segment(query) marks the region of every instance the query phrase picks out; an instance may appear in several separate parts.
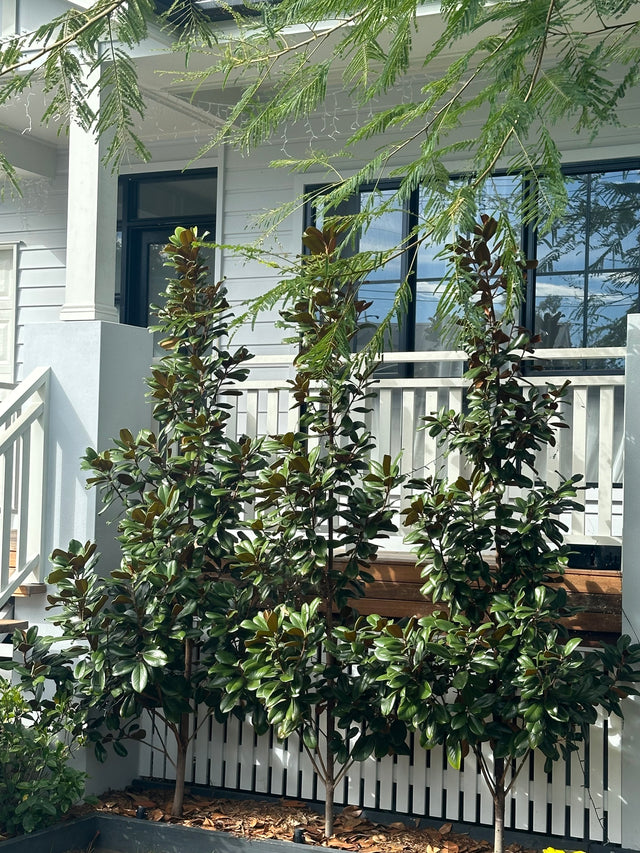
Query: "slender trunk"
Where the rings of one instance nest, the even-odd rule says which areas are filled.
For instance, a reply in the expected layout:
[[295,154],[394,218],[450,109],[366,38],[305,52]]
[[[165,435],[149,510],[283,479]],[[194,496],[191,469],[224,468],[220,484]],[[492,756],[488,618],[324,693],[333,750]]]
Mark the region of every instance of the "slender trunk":
[[325,766],[326,768],[325,791],[325,834],[326,838],[332,837],[334,833],[334,804],[335,782],[335,763],[334,756],[329,746],[329,744],[334,732],[334,725],[333,708],[327,707],[327,746]]
[[[326,755],[325,804],[325,833],[326,839],[332,837],[334,833],[334,803],[335,781],[335,759],[331,747],[335,731],[334,702],[330,699],[327,703],[326,741],[327,745]],[[333,637],[333,609],[335,604],[333,579],[334,557],[333,537],[334,533],[334,520],[331,516],[328,520],[328,543],[327,564],[325,582],[325,634],[327,646],[326,653],[326,665],[332,668],[336,660],[330,650]],[[332,678],[326,683],[331,691],[335,687],[334,682]],[[329,491],[329,499],[333,499],[333,491]]]
[[[186,756],[189,739],[189,730],[190,724],[189,713],[181,713],[177,735],[176,780],[173,803],[171,813],[173,817],[182,817],[183,810],[186,770]],[[190,686],[192,667],[193,641],[186,638],[184,649],[184,677],[186,684]]]
[[494,776],[495,780],[494,801],[494,853],[504,853],[504,828],[505,804],[504,758],[494,759]]
[[180,719],[179,730],[177,738],[176,777],[173,802],[171,812],[172,817],[182,817],[184,800],[186,768],[186,758],[189,735],[189,714],[183,713]]

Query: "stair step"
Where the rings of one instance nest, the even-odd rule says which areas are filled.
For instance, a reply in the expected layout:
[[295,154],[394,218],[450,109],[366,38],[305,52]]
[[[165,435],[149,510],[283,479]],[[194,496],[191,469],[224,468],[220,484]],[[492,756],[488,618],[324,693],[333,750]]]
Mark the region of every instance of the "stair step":
[[0,619],[0,634],[5,634],[12,633],[16,630],[24,630],[28,628],[28,621],[16,619]]
[[42,583],[25,583],[17,588],[13,593],[13,596],[22,598],[34,595],[45,594],[47,590],[46,584]]

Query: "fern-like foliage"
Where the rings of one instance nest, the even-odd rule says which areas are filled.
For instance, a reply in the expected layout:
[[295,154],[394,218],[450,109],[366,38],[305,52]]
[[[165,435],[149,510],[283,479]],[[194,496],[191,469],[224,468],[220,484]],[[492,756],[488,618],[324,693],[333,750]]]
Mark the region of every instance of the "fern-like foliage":
[[[202,154],[225,142],[248,152],[269,141],[283,126],[332,109],[330,93],[345,98],[366,117],[338,142],[322,139],[299,160],[280,161],[278,165],[300,171],[323,169],[334,188],[322,203],[329,212],[364,186],[391,175],[401,178],[394,202],[399,207],[419,184],[429,199],[421,230],[412,235],[415,242],[447,239],[451,233],[471,228],[477,214],[477,200],[497,169],[528,174],[537,184],[537,193],[512,199],[513,214],[544,231],[561,213],[566,202],[560,155],[553,132],[558,122],[570,122],[577,133],[594,137],[603,126],[620,122],[620,103],[637,84],[640,61],[640,11],[632,0],[493,0],[442,0],[439,14],[426,14],[419,0],[247,0],[244,13],[222,0],[217,4],[231,22],[219,27],[194,0],[97,0],[88,9],[72,9],[32,32],[7,38],[0,45],[0,105],[37,83],[44,87],[50,101],[44,118],[66,125],[71,117],[99,133],[113,132],[107,156],[116,165],[129,148],[142,158],[149,155],[136,132],[137,117],[145,111],[132,53],[153,27],[165,27],[171,47],[188,61],[195,50],[203,53],[197,68],[187,66],[183,79],[195,88],[213,85],[240,87],[241,92],[216,134],[203,141]],[[452,160],[469,175],[465,184],[454,186],[449,179]],[[89,96],[99,80],[103,94],[99,108],[91,109]],[[349,225],[354,231],[367,226],[372,212],[364,211]],[[270,217],[270,229],[292,212],[289,204]],[[411,98],[401,97],[400,86],[410,78]],[[0,168],[11,175],[8,163],[0,157]]]
[[[220,48],[219,58],[205,70],[203,80],[220,73],[229,84],[245,86],[244,94],[215,137],[206,144],[207,150],[224,141],[249,150],[269,140],[277,129],[327,106],[326,92],[343,90],[357,107],[369,106],[369,116],[327,155],[327,139],[318,140],[324,151],[308,151],[302,161],[280,161],[278,165],[301,171],[324,162],[334,187],[323,205],[337,207],[362,187],[392,174],[401,178],[394,204],[399,207],[418,184],[425,185],[430,200],[422,231],[413,235],[417,242],[447,238],[453,231],[471,228],[476,217],[478,197],[497,169],[528,174],[539,184],[535,202],[518,196],[511,200],[520,218],[544,231],[562,212],[566,203],[560,153],[554,138],[554,125],[568,119],[578,133],[595,136],[604,125],[619,122],[619,103],[637,82],[640,18],[628,0],[498,0],[490,5],[482,0],[446,0],[441,5],[442,27],[436,28],[424,55],[425,31],[416,0],[285,0],[262,6],[262,22],[237,20],[238,30]],[[391,94],[405,76],[424,81],[419,96],[407,101]],[[448,178],[451,159],[467,164],[468,182],[453,188]],[[363,145],[373,140],[379,142],[374,157],[357,156]],[[351,228],[365,228],[371,215],[363,211]],[[365,163],[354,172],[350,161],[338,162],[346,154]]]

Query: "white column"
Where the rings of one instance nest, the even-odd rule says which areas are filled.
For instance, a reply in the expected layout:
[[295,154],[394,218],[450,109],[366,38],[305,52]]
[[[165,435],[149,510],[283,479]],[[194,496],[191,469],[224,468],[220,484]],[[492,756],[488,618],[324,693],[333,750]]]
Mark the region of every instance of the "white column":
[[[629,634],[634,642],[640,642],[640,527],[638,516],[640,504],[640,315],[630,315],[628,319],[627,353],[625,374],[624,489],[622,566],[623,570],[622,593],[623,620],[622,625],[623,633]],[[640,788],[640,697],[632,697],[624,701],[624,721],[622,735],[622,846],[634,850],[640,850],[640,810],[638,806],[638,792]]]
[[[117,214],[117,174],[102,163],[107,144],[104,138],[97,140],[93,134],[72,122],[69,133],[69,159],[66,278],[65,301],[60,313],[61,320],[102,320],[118,322],[118,315],[114,306],[115,284],[115,237]],[[97,89],[90,98],[90,105],[94,110],[98,108],[100,95]]]

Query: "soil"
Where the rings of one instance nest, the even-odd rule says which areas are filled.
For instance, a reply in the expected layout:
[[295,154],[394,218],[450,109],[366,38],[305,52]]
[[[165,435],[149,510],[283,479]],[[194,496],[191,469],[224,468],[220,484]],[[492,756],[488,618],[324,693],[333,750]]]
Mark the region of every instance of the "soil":
[[[135,817],[143,809],[147,820],[180,824],[225,832],[252,839],[277,839],[293,841],[294,830],[300,830],[306,844],[366,853],[492,853],[492,843],[453,832],[451,823],[446,823],[437,828],[418,828],[418,820],[407,818],[405,822],[395,822],[388,824],[375,823],[367,819],[361,808],[350,806],[337,810],[334,836],[326,840],[323,830],[323,817],[304,803],[292,800],[268,801],[249,799],[212,799],[191,794],[185,796],[184,816],[180,819],[170,817],[171,792],[163,789],[136,790],[120,792],[109,792],[98,798],[98,803],[91,808],[101,812]],[[537,853],[519,845],[513,844],[506,848],[509,853]],[[296,832],[296,840],[300,840],[300,832]]]

